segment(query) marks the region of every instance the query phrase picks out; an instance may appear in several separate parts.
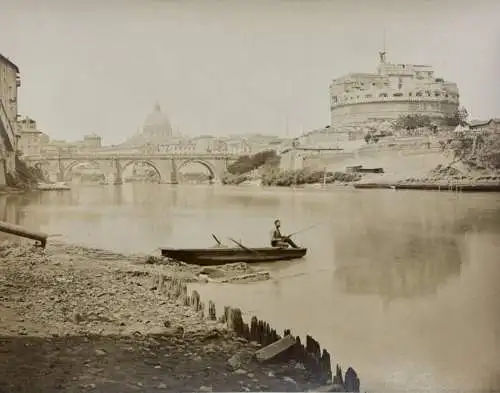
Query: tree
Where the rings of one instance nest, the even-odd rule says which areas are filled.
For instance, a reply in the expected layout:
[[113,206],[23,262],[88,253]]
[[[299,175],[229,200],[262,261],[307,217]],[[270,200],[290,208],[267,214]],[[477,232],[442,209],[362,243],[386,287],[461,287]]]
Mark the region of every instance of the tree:
[[455,116],[457,121],[459,125],[463,126],[467,123],[467,119],[469,114],[466,108],[462,106],[460,107],[459,107],[455,113]]
[[500,169],[500,134],[495,132],[491,132],[480,138],[481,139],[477,142],[476,153],[476,162],[481,166],[493,169]]
[[455,161],[461,161],[465,163],[476,167],[485,168],[496,170],[500,169],[500,133],[493,131],[482,134],[469,134],[461,133],[456,135],[450,140],[449,149],[454,153]]
[[462,106],[458,108],[457,109],[452,116],[446,117],[444,119],[444,124],[448,126],[455,127],[459,125],[463,126],[466,125],[468,116],[469,114],[466,108]]
[[432,127],[432,120],[429,116],[417,114],[413,115],[409,114],[410,115],[400,115],[394,124],[394,128],[397,129],[415,130],[415,129],[423,127]]

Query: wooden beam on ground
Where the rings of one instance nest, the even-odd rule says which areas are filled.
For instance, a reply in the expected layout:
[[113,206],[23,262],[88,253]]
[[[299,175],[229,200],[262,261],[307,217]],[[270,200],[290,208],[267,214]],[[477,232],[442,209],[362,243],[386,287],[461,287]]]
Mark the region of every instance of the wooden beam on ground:
[[49,235],[41,232],[33,231],[27,229],[21,226],[1,221],[0,220],[0,231],[10,234],[34,240],[39,241],[42,248],[45,248],[48,236]]

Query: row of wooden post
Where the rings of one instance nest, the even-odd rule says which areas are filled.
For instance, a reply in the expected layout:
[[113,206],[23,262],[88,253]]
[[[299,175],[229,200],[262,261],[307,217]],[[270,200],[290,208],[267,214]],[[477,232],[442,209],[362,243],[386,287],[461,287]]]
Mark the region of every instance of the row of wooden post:
[[[329,383],[342,387],[344,392],[359,392],[360,381],[354,369],[350,366],[343,375],[341,367],[337,364],[333,376],[331,365],[332,361],[329,352],[325,349],[321,350],[320,344],[312,337],[307,334],[305,345],[301,343],[300,336],[295,338],[295,344],[281,355],[277,361],[288,361],[292,360],[302,363],[307,370],[323,383]],[[251,318],[250,325],[244,322],[241,310],[237,308],[233,308],[226,306],[218,321],[224,323],[238,336],[259,344],[265,347],[283,338],[267,322],[260,320],[255,316]],[[189,296],[186,281],[165,276],[157,273],[153,278],[153,285],[172,299],[180,299],[185,306],[191,307],[203,317],[213,321],[217,320],[216,304],[209,300],[207,313],[205,315],[205,305],[201,300],[199,293],[195,290]],[[291,329],[285,329],[283,336],[292,336]]]

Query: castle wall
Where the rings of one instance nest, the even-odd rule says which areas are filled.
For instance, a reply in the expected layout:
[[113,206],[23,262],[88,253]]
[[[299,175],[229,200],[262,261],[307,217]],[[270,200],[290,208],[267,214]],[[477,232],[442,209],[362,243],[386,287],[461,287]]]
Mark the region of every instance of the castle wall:
[[452,102],[429,98],[425,100],[421,99],[405,100],[395,100],[390,97],[382,101],[378,101],[360,100],[355,103],[335,106],[331,109],[331,123],[333,128],[340,128],[373,120],[394,120],[403,115],[414,114],[424,115],[432,117],[443,117],[452,116],[458,108],[458,102]]

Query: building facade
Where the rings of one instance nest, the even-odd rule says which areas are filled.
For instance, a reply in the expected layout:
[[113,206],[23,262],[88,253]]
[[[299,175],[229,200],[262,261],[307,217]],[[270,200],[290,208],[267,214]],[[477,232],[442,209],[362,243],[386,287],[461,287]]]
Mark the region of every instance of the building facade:
[[102,145],[102,137],[94,133],[93,134],[89,134],[84,136],[82,143],[82,148],[89,151],[100,149]]
[[22,155],[33,156],[37,156],[41,155],[42,149],[42,132],[38,130],[36,121],[28,117],[26,117],[21,119],[17,121],[19,134],[18,150]]
[[428,65],[404,64],[395,64],[387,62],[385,52],[381,52],[379,65],[376,73],[351,73],[334,80],[330,86],[331,127],[336,130],[341,131],[361,125],[368,121],[392,121],[403,115],[424,115],[433,118],[453,117],[459,106],[459,90],[455,83],[446,81],[440,77],[436,77],[434,69]]
[[17,123],[18,109],[18,89],[20,85],[19,67],[0,53],[0,173],[0,184],[5,184],[5,173],[15,173],[15,160],[17,151],[18,139]]

